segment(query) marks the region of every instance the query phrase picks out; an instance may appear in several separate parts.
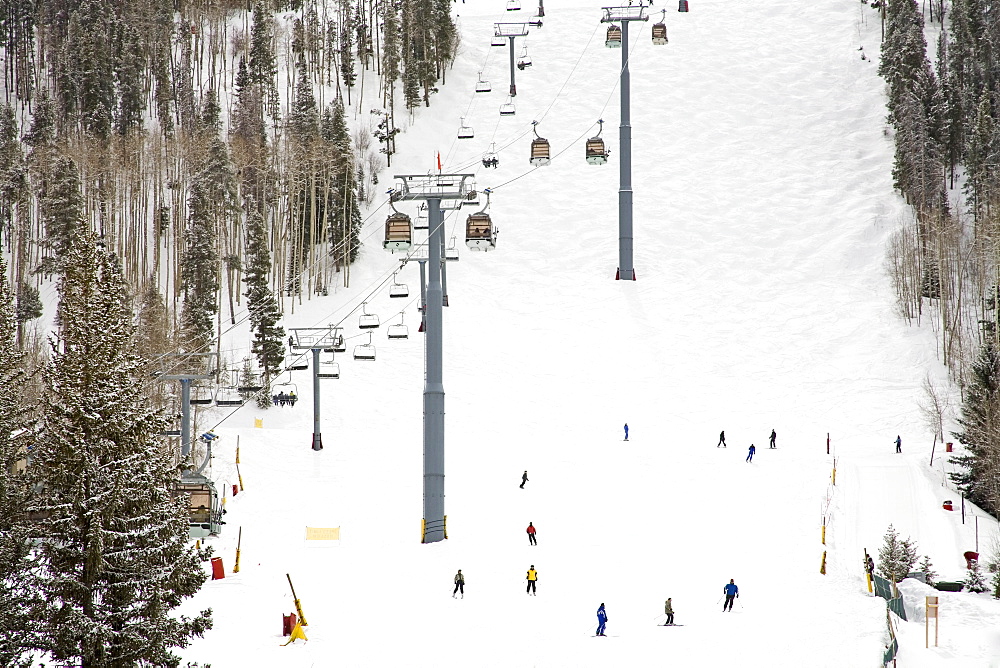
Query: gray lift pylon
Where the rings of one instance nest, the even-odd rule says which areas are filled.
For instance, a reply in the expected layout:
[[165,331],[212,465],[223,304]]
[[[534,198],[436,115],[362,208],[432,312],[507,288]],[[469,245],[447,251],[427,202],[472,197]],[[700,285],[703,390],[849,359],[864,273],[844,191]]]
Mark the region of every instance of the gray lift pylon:
[[[446,517],[444,511],[444,404],[445,394],[443,384],[443,312],[444,292],[442,282],[442,273],[444,258],[444,208],[461,208],[474,188],[474,174],[395,175],[396,186],[391,195],[392,201],[426,201],[429,214],[429,234],[426,260],[420,258],[423,329],[425,335],[425,380],[423,396],[424,415],[423,432],[423,453],[424,457],[422,543],[437,542],[447,538]],[[427,275],[426,287],[424,283],[425,268]]]
[[[201,353],[173,353],[160,356],[152,360],[155,369],[154,374],[157,380],[177,380],[181,382],[181,460],[189,456],[191,451],[191,380],[217,380],[217,370],[211,370],[211,362],[212,358],[219,359],[216,352],[203,352]],[[183,373],[181,370],[192,365],[202,366],[207,364],[208,371],[201,373]]]
[[510,83],[509,96],[516,97],[515,71],[516,67],[515,60],[515,37],[527,37],[529,29],[527,23],[511,23],[499,22],[495,24],[495,37],[504,37],[508,39],[509,45]]
[[290,347],[295,350],[311,350],[313,362],[312,366],[313,382],[313,418],[314,424],[312,440],[312,449],[316,451],[322,450],[323,446],[320,421],[320,378],[320,352],[325,349],[336,348],[338,337],[342,337],[341,328],[332,326],[322,328],[293,328],[289,330],[292,338]]
[[649,16],[645,13],[646,5],[634,5],[602,8],[604,14],[600,22],[620,24],[622,31],[620,90],[621,109],[620,142],[619,233],[619,259],[616,280],[636,280],[633,264],[633,193],[631,179],[631,136],[630,113],[629,32],[629,23],[633,21],[648,21]]

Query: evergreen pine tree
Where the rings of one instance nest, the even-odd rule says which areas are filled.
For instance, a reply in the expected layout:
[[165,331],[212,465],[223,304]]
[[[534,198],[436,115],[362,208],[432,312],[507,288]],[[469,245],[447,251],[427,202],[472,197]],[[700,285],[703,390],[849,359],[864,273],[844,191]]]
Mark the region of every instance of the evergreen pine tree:
[[[254,333],[252,352],[257,356],[258,366],[264,371],[262,384],[267,387],[280,369],[285,357],[284,344],[285,331],[278,323],[281,317],[275,297],[270,287],[271,258],[267,243],[267,234],[263,218],[257,211],[248,212],[246,236],[246,251],[247,263],[244,279],[246,286],[247,307],[250,315],[251,328]],[[269,394],[264,392],[258,395],[258,406],[265,408],[271,405]]]
[[74,238],[84,228],[84,206],[78,169],[74,161],[67,157],[58,157],[53,164],[50,179],[44,192],[38,199],[40,217],[46,236],[43,245],[50,251],[39,270],[43,275],[60,272],[64,264],[64,258]]
[[273,118],[277,118],[279,111],[279,99],[275,79],[277,69],[275,57],[272,45],[273,37],[273,25],[271,16],[265,12],[263,4],[258,4],[254,8],[248,65],[249,79],[250,83],[258,88],[260,99],[264,101],[269,115]]
[[9,239],[15,227],[15,211],[26,204],[29,192],[26,161],[18,135],[18,129],[13,107],[4,103],[0,108],[0,238]]
[[991,342],[987,341],[981,349],[978,358],[972,365],[966,387],[961,417],[958,421],[963,431],[953,434],[965,448],[965,453],[952,457],[949,461],[962,469],[949,475],[966,497],[982,508],[995,515],[1000,511],[1000,463],[997,456],[1000,451],[1000,357]]
[[972,560],[968,568],[965,583],[966,589],[975,593],[981,593],[987,591],[988,587],[984,576],[979,565],[978,560]]
[[51,607],[41,621],[43,641],[39,649],[50,653],[55,660],[91,668],[133,665],[177,666],[180,660],[171,652],[212,626],[210,609],[192,618],[174,614],[175,607],[198,590],[207,578],[194,552],[188,545],[188,523],[185,502],[172,494],[176,474],[171,457],[157,436],[166,424],[164,418],[143,399],[144,363],[135,351],[130,301],[117,259],[99,247],[93,233],[76,236],[59,284],[58,335],[52,342],[52,359],[47,363],[40,429],[29,472],[36,489],[43,490],[30,509],[43,518],[35,525],[39,563],[44,566],[39,589]]
[[340,61],[340,69],[343,82],[347,89],[348,104],[350,104],[350,93],[356,79],[352,48],[354,23],[351,8],[350,0],[341,0],[340,14],[342,18],[341,23],[339,51]]
[[929,556],[925,555],[919,565],[919,572],[924,573],[926,583],[929,585],[933,585],[937,575],[937,572],[933,570],[933,565],[930,560]]
[[13,292],[6,278],[6,263],[0,254],[0,387],[4,388],[0,395],[0,580],[3,584],[0,588],[0,665],[15,668],[31,665],[30,656],[33,647],[39,643],[39,621],[43,614],[42,603],[35,580],[38,568],[32,556],[32,548],[25,510],[28,504],[29,487],[21,471],[26,453],[22,448],[29,439],[25,430],[28,416],[22,391],[25,375],[15,339],[16,323]]
[[342,98],[337,97],[325,110],[321,130],[323,138],[336,158],[333,162],[335,188],[331,189],[331,200],[329,204],[329,231],[334,247],[340,249],[338,259],[345,264],[353,262],[357,257],[360,247],[361,218],[357,185],[357,173],[356,162],[350,137]]
[[916,546],[908,539],[901,540],[898,533],[890,523],[884,538],[883,546],[879,549],[879,560],[878,571],[883,577],[894,582],[899,582],[910,572],[917,560]]

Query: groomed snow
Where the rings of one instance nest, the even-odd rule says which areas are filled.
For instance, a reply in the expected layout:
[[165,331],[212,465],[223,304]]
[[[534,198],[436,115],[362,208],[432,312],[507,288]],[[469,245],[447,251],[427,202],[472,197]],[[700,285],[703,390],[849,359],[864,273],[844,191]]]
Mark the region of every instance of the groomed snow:
[[[599,2],[548,0],[543,26],[527,39],[532,68],[518,72],[517,116],[498,117],[507,84],[506,49],[488,54],[493,21],[528,20],[534,7],[505,13],[503,0],[457,3],[463,50],[431,107],[404,136],[388,174],[427,172],[441,151],[447,171],[473,169],[493,141],[501,148],[499,170],[478,169],[479,187],[496,186],[490,213],[501,232],[496,253],[461,252],[461,262],[448,264],[449,308],[444,310],[448,541],[420,545],[422,341],[414,304],[380,293],[368,303],[382,318],[375,363],[341,360],[342,379],[323,382],[323,452],[312,452],[311,376],[295,372],[300,402],[293,408],[243,408],[222,423],[212,474],[221,486],[235,484],[234,450],[239,439],[244,492],[228,500],[225,532],[209,541],[231,572],[239,526],[243,531],[241,572],[208,584],[184,609],[214,608],[216,628],[182,653],[186,659],[226,666],[875,666],[886,641],[884,601],[868,596],[860,566],[863,548],[876,553],[889,522],[931,556],[942,580],[964,577],[963,551],[973,546],[972,521],[942,510],[941,468],[927,466],[932,438],[918,411],[924,374],[945,383],[931,331],[899,320],[882,262],[886,237],[908,214],[891,184],[892,139],[885,134],[883,84],[876,74],[879,28],[871,8],[850,0],[693,0],[687,15],[666,4],[669,46],[652,46],[647,25],[631,27],[636,282],[617,282],[618,50],[606,50]],[[923,649],[923,620],[902,624],[900,666],[1000,666],[999,603],[966,594],[942,594],[941,647]],[[396,263],[378,244],[386,207],[370,217],[367,244],[348,289],[298,307],[285,326],[313,326],[341,320],[355,337],[359,303]],[[290,573],[308,618],[308,642],[281,648],[280,616],[294,610],[285,575]],[[839,464],[828,533],[828,575],[820,575],[820,513],[834,459],[825,452],[828,432]],[[600,168],[584,163],[582,138],[594,134],[602,117],[612,159]],[[531,170],[527,155],[533,118],[557,155],[551,166]],[[340,526],[343,540],[325,549],[303,541],[305,526]],[[404,302],[411,339],[389,342],[385,330]],[[741,591],[735,611],[721,613],[722,586],[734,577]],[[607,604],[609,638],[592,638],[601,602]],[[668,595],[681,628],[657,627]],[[539,572],[538,597],[525,595],[525,571],[533,564]],[[467,578],[465,599],[452,599],[452,577],[460,567]],[[485,60],[493,93],[472,94]],[[981,518],[979,540],[984,552],[997,525]],[[474,140],[454,140],[462,116],[477,132]],[[418,293],[417,267],[412,263],[399,276]],[[447,222],[460,245],[465,212]],[[538,529],[538,547],[529,547],[524,530],[530,520]],[[778,430],[777,450],[766,447],[771,428]],[[753,463],[744,462],[750,443],[758,447]],[[907,602],[924,595],[907,584]],[[723,428],[729,447],[714,447]],[[892,452],[899,433],[904,453]]]

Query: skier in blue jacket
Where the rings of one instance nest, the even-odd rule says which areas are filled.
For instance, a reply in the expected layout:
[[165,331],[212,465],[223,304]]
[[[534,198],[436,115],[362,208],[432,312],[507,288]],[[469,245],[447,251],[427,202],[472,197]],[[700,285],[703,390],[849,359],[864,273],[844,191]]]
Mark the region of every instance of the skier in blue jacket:
[[601,603],[599,608],[597,612],[598,624],[597,631],[596,635],[601,636],[605,635],[604,631],[607,620],[607,616],[604,603]]
[[628,442],[628,436],[629,428],[627,424],[627,422],[624,426],[624,432],[625,436],[624,440]]
[[734,598],[738,598],[738,588],[735,584],[733,579],[731,579],[729,584],[724,586],[724,590],[726,599],[723,607],[723,611],[727,611],[727,605],[730,612],[732,609]]
[[748,455],[745,461],[750,462],[752,463],[752,459],[755,453],[755,445],[751,444]]

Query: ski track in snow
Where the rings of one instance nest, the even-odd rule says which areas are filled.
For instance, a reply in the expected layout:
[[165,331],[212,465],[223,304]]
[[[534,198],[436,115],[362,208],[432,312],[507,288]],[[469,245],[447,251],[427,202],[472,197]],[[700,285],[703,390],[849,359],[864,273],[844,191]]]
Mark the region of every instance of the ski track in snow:
[[[860,549],[876,553],[889,522],[931,555],[941,579],[959,579],[972,534],[940,501],[954,497],[926,467],[930,440],[917,410],[926,369],[944,382],[930,327],[911,327],[894,315],[892,290],[882,268],[885,240],[906,213],[891,184],[892,140],[884,135],[883,84],[858,49],[877,55],[879,27],[871,10],[846,1],[692,0],[688,15],[666,4],[669,46],[650,45],[649,24],[631,26],[636,282],[617,282],[618,50],[606,50],[599,2],[548,0],[543,26],[527,39],[533,67],[518,73],[517,116],[499,119],[507,85],[507,49],[494,49],[486,73],[494,92],[469,99],[488,50],[493,21],[527,21],[534,7],[507,13],[501,0],[457,4],[463,49],[444,87],[404,136],[388,174],[425,172],[441,150],[446,170],[477,163],[490,144],[525,133],[535,118],[556,155],[603,117],[611,158],[602,168],[586,165],[580,140],[556,160],[495,191],[490,212],[500,232],[496,253],[462,251],[460,262],[448,264],[449,307],[444,320],[448,542],[420,546],[422,342],[415,308],[407,310],[410,340],[387,342],[383,328],[402,306],[383,292],[369,304],[382,318],[376,363],[356,363],[342,355],[342,379],[323,384],[323,452],[311,452],[311,379],[304,371],[294,374],[301,402],[294,408],[242,409],[221,427],[212,476],[223,485],[236,482],[233,453],[238,435],[245,491],[228,501],[227,528],[212,543],[231,572],[238,526],[243,528],[241,573],[208,584],[184,609],[214,608],[216,627],[182,654],[217,666],[730,666],[875,666],[885,641],[885,603],[866,596]],[[922,623],[902,625],[900,666],[997,666],[997,604],[983,597],[946,594],[940,649],[922,649]],[[348,288],[297,307],[285,326],[312,326],[341,318],[395,262],[378,244],[385,207],[370,219],[370,237]],[[500,185],[528,171],[529,134],[501,153],[499,170],[477,170],[479,188]],[[824,451],[830,431],[839,465],[828,544],[829,576],[820,576],[820,509],[833,461]],[[309,642],[280,648],[280,615],[294,611],[284,574],[290,572],[307,616]],[[305,544],[306,526],[342,526],[342,541],[332,548]],[[672,597],[679,627],[666,636],[656,625],[666,597]],[[722,587],[733,577],[741,590],[735,612],[722,614]],[[592,640],[599,603],[607,604],[609,643]],[[524,575],[532,563],[539,572],[538,597],[526,597]],[[460,567],[466,575],[466,598],[451,599],[452,577]],[[468,142],[453,141],[462,115],[478,134]],[[399,276],[418,294],[417,266],[412,263]],[[460,244],[465,212],[445,223]],[[524,530],[533,521],[540,545],[529,548]],[[903,436],[904,455],[892,453],[896,433]],[[355,313],[345,321],[348,336],[357,335]],[[743,461],[751,441],[758,449],[752,465]],[[778,430],[777,450],[766,447],[771,428]],[[713,447],[724,428],[729,448]]]

